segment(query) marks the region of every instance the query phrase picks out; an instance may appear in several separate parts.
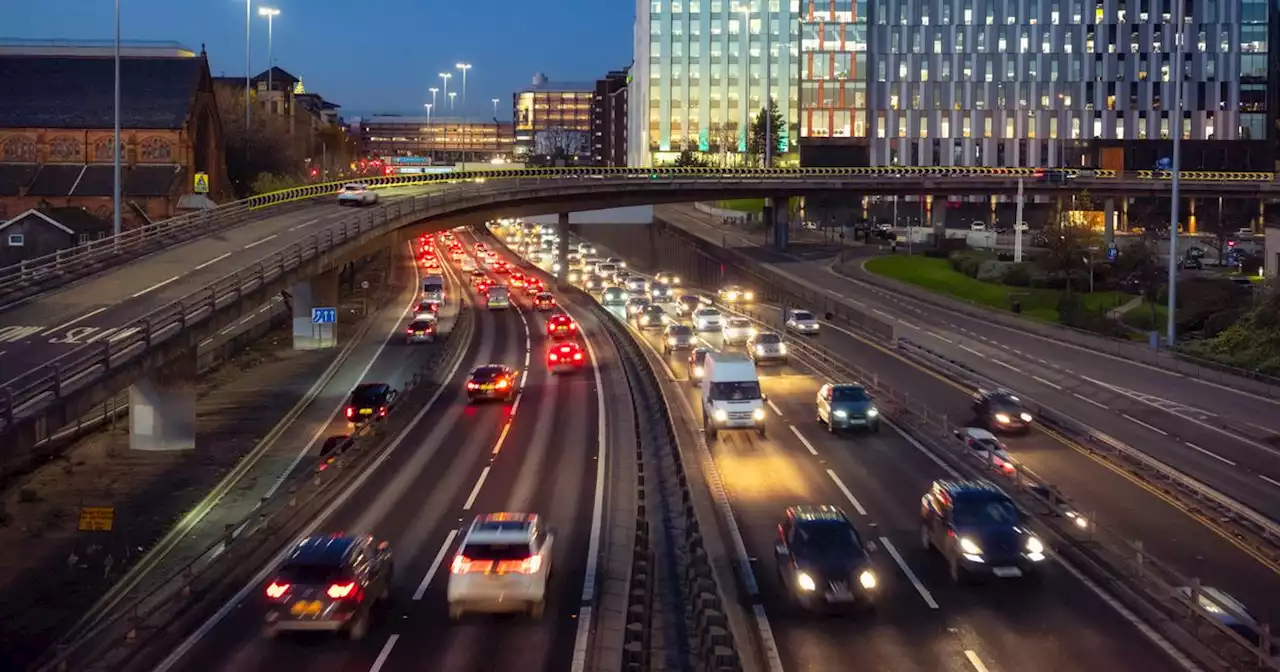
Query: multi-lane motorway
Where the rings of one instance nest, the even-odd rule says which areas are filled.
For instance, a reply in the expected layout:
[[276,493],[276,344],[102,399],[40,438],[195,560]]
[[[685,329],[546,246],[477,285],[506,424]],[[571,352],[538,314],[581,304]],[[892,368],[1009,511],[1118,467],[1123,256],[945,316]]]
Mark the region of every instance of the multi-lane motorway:
[[[262,639],[261,585],[256,583],[177,650],[161,669],[234,671],[296,669],[319,670],[564,670],[569,669],[579,624],[578,616],[596,495],[602,443],[600,413],[630,412],[625,382],[619,390],[609,370],[618,355],[585,314],[581,317],[602,376],[591,365],[574,374],[551,376],[545,367],[545,315],[528,310],[528,298],[518,297],[512,310],[498,311],[476,310],[476,334],[460,366],[428,405],[397,411],[413,417],[384,461],[372,466],[354,490],[340,494],[330,515],[318,523],[322,531],[367,531],[390,542],[396,562],[391,603],[362,642],[305,636]],[[557,541],[546,612],[539,621],[520,617],[468,617],[457,623],[448,620],[444,591],[453,552],[474,515],[498,511],[538,512],[556,529]],[[467,404],[463,385],[468,369],[487,362],[514,366],[522,379],[520,395],[513,404]],[[451,288],[474,305],[484,305],[452,271]],[[383,357],[405,357],[413,346],[392,344]]]
[[[712,450],[763,594],[764,604],[785,670],[833,670],[865,666],[871,669],[967,670],[1182,669],[1166,643],[1148,637],[1144,626],[1091,582],[1066,565],[1051,563],[1040,579],[956,587],[938,556],[920,547],[919,499],[933,480],[958,476],[905,437],[887,429],[880,434],[850,437],[831,435],[814,421],[814,399],[823,377],[796,361],[794,366],[761,367],[762,385],[770,403],[767,439],[751,433],[724,432]],[[834,617],[808,614],[796,608],[777,579],[772,552],[784,507],[802,503],[827,503],[842,506],[866,536],[880,544],[876,562],[886,582],[884,599],[873,614]],[[695,386],[689,384],[684,352],[664,358],[665,374],[680,384],[692,409],[700,407]],[[661,353],[661,332],[632,330],[634,335]],[[724,346],[719,335],[704,334],[702,344],[719,350]],[[626,320],[622,309],[612,308],[619,320]],[[674,316],[674,305],[663,305]]]

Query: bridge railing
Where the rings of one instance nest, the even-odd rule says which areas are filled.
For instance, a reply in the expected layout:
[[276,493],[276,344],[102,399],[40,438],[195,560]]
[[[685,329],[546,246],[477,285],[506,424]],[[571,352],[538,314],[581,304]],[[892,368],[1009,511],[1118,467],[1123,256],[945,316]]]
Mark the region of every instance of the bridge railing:
[[[336,194],[342,185],[353,182],[367,183],[375,188],[408,187],[447,183],[538,178],[573,179],[683,177],[805,179],[820,177],[858,176],[895,178],[923,178],[990,177],[1012,179],[1038,179],[1044,169],[1012,167],[920,167],[878,167],[770,169],[652,168],[533,168],[518,170],[480,170],[446,173],[386,176],[327,182],[281,190],[218,206],[213,209],[188,213],[9,266],[0,267],[0,302],[14,301],[64,283],[91,275],[106,267],[215,231],[225,229],[259,216],[257,210]],[[1095,170],[1063,169],[1070,177],[1085,180],[1118,180],[1158,181],[1171,179],[1168,172]],[[1274,173],[1185,171],[1180,175],[1184,180],[1201,182],[1272,183],[1277,179]]]

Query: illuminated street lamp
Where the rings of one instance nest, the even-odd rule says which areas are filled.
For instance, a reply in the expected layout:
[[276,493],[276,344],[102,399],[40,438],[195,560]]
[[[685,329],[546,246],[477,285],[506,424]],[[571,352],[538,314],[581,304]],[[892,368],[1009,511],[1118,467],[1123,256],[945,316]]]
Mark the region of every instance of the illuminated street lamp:
[[466,91],[467,75],[472,66],[472,64],[460,62],[454,66],[462,72],[463,131],[462,133],[463,145],[463,163],[465,167],[467,157],[469,129],[467,123],[467,102]]
[[439,77],[443,80],[443,91],[445,96],[448,97],[449,93],[448,88],[449,79],[452,77],[452,73],[443,73],[439,73]]
[[448,93],[449,99],[449,105],[450,111],[453,111],[455,98],[457,95],[457,91]]
[[434,107],[436,103],[436,97],[437,93],[440,89],[437,87],[429,87],[429,91],[432,97],[431,104]]
[[498,106],[500,99],[498,98],[493,98],[491,99],[493,106],[493,113],[496,122],[498,110]]
[[273,79],[272,75],[273,61],[273,19],[281,13],[279,9],[264,7],[260,7],[258,11],[259,16],[267,17],[268,23],[268,91],[273,91]]

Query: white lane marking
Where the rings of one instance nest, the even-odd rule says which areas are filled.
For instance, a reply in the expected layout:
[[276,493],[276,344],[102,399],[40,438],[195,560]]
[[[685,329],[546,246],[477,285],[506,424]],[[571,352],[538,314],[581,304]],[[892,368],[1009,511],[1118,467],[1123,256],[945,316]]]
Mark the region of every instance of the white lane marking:
[[525,368],[522,372],[520,383],[520,388],[523,389],[525,385],[527,378],[529,369]]
[[1093,592],[1105,603],[1112,608],[1141,632],[1154,644],[1174,660],[1185,670],[1189,672],[1201,672],[1201,668],[1184,655],[1166,639],[1152,628],[1145,622],[1094,582],[1083,574],[1059,555],[1053,556],[1062,567]]
[[1005,362],[997,358],[990,360],[994,363],[1008,369],[1016,372],[1021,373],[1020,369]]
[[1280,481],[1278,481],[1265,475],[1259,474],[1257,475],[1263,480],[1276,487],[1280,487]]
[[176,275],[168,279],[155,284],[147,288],[133,294],[130,298],[138,298],[150,292],[173,282],[177,280],[180,277]]
[[902,319],[896,320],[903,325],[913,329],[920,330],[922,329],[917,326]]
[[963,350],[982,358],[986,358],[986,355],[962,344],[958,346]]
[[313,219],[306,222],[301,223],[290,228],[289,231],[296,231],[311,225],[319,221],[319,219]]
[[986,667],[978,656],[977,653],[972,650],[965,650],[964,653],[971,665],[975,668],[976,672],[988,672]]
[[[310,439],[295,456],[286,469],[271,486],[264,497],[270,497],[282,486],[288,477],[324,434],[330,432],[330,426],[346,404],[346,398],[344,395]],[[410,293],[411,298],[399,318],[392,326],[386,339],[382,341],[358,376],[357,380],[365,380],[373,366],[380,358],[387,344],[400,328],[409,313],[416,305],[416,290]],[[414,269],[414,288],[418,287],[420,280],[417,264],[410,264]],[[409,245],[410,253],[412,259],[412,245]],[[444,389],[442,385],[436,396]],[[434,403],[434,396],[430,403]]]
[[879,309],[873,309],[873,312],[883,316],[892,320],[896,320],[897,318],[890,314]]
[[774,413],[781,417],[783,414],[781,411],[774,403],[771,399],[767,399],[766,404],[772,409]]
[[954,341],[932,331],[927,331],[926,333],[931,336],[945,342],[954,344]]
[[1127,419],[1146,428],[1168,437],[1168,432],[1143,421],[1133,417],[1125,413],[1120,414]]
[[940,607],[931,594],[907,564],[891,541],[886,537],[881,536],[879,539],[881,544],[913,585],[917,592],[931,609],[937,609]]
[[826,471],[829,476],[835,483],[838,488],[852,504],[857,512],[861,515],[866,516],[867,512],[861,504],[838,476],[833,469],[828,468]]
[[393,648],[400,636],[399,634],[392,634],[384,645],[370,668],[370,672],[379,672],[388,658]]
[[458,534],[459,529],[454,529],[449,531],[443,543],[423,579],[413,594],[412,599],[417,601],[422,599],[434,576],[437,572]]
[[795,425],[789,425],[791,430],[812,455],[817,456],[818,453],[812,444],[801,433]]
[[1199,452],[1232,466],[1237,466],[1237,463],[1214,453],[1188,441],[1184,441],[1185,445]]
[[84,320],[99,314],[107,310],[110,306],[104,306],[67,322],[63,324],[48,330],[42,333],[42,336],[47,336],[59,331]]
[[[508,420],[504,426],[491,452],[491,455],[496,455],[500,452],[503,445],[512,425],[511,420]],[[520,401],[522,398],[522,394],[517,396],[511,410],[511,417],[514,418]]]
[[1110,410],[1108,407],[1103,404],[1088,397],[1081,395],[1078,393],[1072,393],[1075,397],[1103,409]]
[[273,234],[248,244],[243,247],[243,249],[250,249],[256,246],[269,241],[278,237],[279,234]]
[[905,440],[916,448],[954,479],[960,480],[964,480],[962,476],[957,471],[918,441],[895,423],[881,418],[885,423]]
[[531,353],[527,350],[525,354],[524,363],[524,367],[527,368],[530,366],[531,357]]
[[[381,455],[352,481],[348,487],[331,500],[328,507],[317,516],[299,533],[298,538],[305,538],[309,536],[351,499],[391,456],[435,405],[441,396],[452,389],[442,384],[427,402],[391,442]],[[291,549],[285,548],[273,558],[229,600],[177,647],[155,668],[154,672],[167,672],[186,656],[195,645],[210,632],[254,591],[258,590],[269,574],[274,571]],[[465,359],[459,356],[442,380],[452,380]]]
[[491,466],[486,466],[482,471],[479,478],[464,505],[463,510],[465,511],[470,510],[476,499],[491,469]]
[[584,672],[587,663],[590,635],[593,623],[593,608],[589,603],[593,601],[596,590],[603,518],[603,501],[606,476],[607,450],[607,418],[605,397],[598,358],[590,339],[582,332],[582,337],[591,360],[596,391],[598,421],[597,432],[596,479],[593,500],[593,507],[586,566],[580,600],[582,604],[579,612],[570,672]]
[[210,266],[231,256],[230,251],[196,266],[193,270],[201,270]]
[[1062,386],[1053,382],[1047,380],[1038,376],[1032,375],[1033,379],[1039,382],[1056,390],[1061,390],[1064,388]]

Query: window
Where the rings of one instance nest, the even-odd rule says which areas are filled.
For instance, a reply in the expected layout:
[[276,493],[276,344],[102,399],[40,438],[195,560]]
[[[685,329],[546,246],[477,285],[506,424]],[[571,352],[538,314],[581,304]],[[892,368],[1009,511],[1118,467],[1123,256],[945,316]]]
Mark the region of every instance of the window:
[[14,233],[8,235],[8,245],[11,247],[22,247],[25,243],[25,234]]

